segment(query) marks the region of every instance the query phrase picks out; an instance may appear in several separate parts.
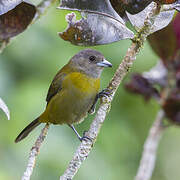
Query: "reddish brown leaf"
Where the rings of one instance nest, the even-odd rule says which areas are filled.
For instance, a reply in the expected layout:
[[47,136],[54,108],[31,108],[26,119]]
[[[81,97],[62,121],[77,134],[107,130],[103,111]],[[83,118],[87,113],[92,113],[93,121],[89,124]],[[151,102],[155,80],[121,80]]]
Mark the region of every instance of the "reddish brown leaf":
[[147,100],[148,100],[152,97],[159,97],[159,93],[158,92],[152,85],[152,84],[148,83],[150,82],[140,74],[134,74],[131,79],[130,82],[125,85],[126,89],[130,92],[142,95]]
[[146,8],[144,7],[146,7],[154,0],[139,0],[141,1],[137,0],[110,0],[111,3],[113,7],[120,16],[123,16],[125,11],[127,11],[132,14],[136,14],[140,12]]
[[162,4],[171,4],[176,2],[178,0],[153,0],[156,2]]
[[173,28],[172,23],[163,29],[152,34],[148,37],[148,40],[152,48],[159,57],[166,62],[168,60],[173,59],[171,58],[175,55],[177,48],[177,42],[176,37],[174,33],[174,29]]
[[125,13],[125,11],[126,11],[132,14],[136,14],[140,12],[146,8],[150,3],[154,1],[155,2],[162,4],[171,4],[176,2],[178,0],[110,0],[111,3],[113,7],[118,14],[123,17]]
[[174,20],[166,27],[163,29],[152,34],[148,37],[149,42],[152,48],[156,53],[163,61],[165,65],[169,64],[172,60],[174,61],[175,59],[178,60],[176,57],[177,52],[180,50],[180,13],[178,13]]
[[175,35],[177,42],[177,48],[180,49],[180,13],[178,13],[175,18],[173,22],[172,23],[175,34]]
[[[4,8],[3,10],[5,11],[1,11],[0,20],[0,40],[4,40],[12,37],[24,31],[31,22],[36,12],[36,10],[35,6],[31,4],[24,1],[18,2],[19,3],[18,5],[16,0],[15,3],[15,7],[13,8],[12,9],[13,5],[9,6],[10,10],[8,12],[7,8]],[[1,6],[0,10],[2,10],[2,8],[3,4],[1,4]],[[3,13],[4,12],[6,13]]]
[[163,106],[164,112],[165,110],[166,115],[169,119],[172,122],[176,124],[180,125],[180,90],[176,89],[171,93],[171,94],[166,101]]
[[[124,3],[121,2],[117,0],[110,0],[110,2],[115,11],[122,17],[125,15],[125,10]],[[120,1],[125,1],[123,0],[122,0]]]

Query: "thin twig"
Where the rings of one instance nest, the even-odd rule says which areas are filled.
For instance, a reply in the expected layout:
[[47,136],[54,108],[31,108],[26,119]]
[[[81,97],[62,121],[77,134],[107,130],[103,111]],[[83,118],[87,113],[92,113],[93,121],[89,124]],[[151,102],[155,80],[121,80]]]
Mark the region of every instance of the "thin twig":
[[149,134],[144,145],[144,148],[138,171],[136,176],[135,179],[136,180],[150,180],[151,177],[155,166],[157,150],[162,133],[165,128],[163,126],[163,122],[164,114],[163,110],[160,110],[157,115],[156,119],[151,128],[149,132]]
[[129,71],[132,66],[137,54],[142,47],[143,44],[149,34],[151,30],[151,28],[154,22],[155,16],[157,14],[157,10],[158,8],[156,3],[154,3],[154,7],[152,10],[147,16],[144,27],[143,28],[137,35],[127,52],[126,55],[116,71],[110,83],[109,84],[108,89],[112,92],[111,96],[102,99],[102,101],[95,117],[95,118],[92,123],[89,130],[86,134],[92,141],[91,141],[87,139],[82,141],[82,142],[77,149],[73,157],[64,173],[60,178],[60,180],[72,180],[75,175],[79,169],[83,161],[87,158],[89,154],[92,149],[92,147],[95,142],[102,125],[108,112],[109,112],[110,106],[116,91],[124,77]]
[[30,153],[28,162],[27,167],[21,179],[22,180],[30,180],[31,174],[32,176],[33,169],[35,165],[37,155],[39,154],[40,148],[47,134],[47,132],[49,128],[49,124],[46,124],[44,128],[42,130],[34,145],[31,150]]
[[[39,3],[36,8],[36,13],[31,24],[35,23],[41,16],[45,14],[51,5],[57,1],[55,0],[41,0],[43,1]],[[4,40],[1,42],[0,43],[0,53],[4,52],[3,51],[11,41],[11,39],[7,39],[9,40]]]

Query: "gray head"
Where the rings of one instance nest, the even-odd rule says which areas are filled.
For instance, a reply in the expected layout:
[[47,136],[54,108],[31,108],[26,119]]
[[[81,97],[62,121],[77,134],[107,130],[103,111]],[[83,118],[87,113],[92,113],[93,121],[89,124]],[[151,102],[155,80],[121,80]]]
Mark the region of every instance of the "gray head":
[[112,67],[112,64],[106,60],[104,56],[99,52],[95,50],[91,49],[87,49],[80,51],[78,54],[74,55],[70,61],[70,63],[71,67],[77,71],[81,72],[91,77],[95,78],[99,78],[104,67]]

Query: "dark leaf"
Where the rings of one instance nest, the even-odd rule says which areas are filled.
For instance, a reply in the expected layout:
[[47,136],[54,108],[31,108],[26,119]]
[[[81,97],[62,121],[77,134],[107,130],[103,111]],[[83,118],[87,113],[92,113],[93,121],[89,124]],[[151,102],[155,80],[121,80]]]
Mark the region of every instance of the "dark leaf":
[[2,109],[6,115],[9,121],[10,117],[10,114],[8,108],[2,99],[0,97],[0,109]]
[[[177,42],[177,44],[176,44],[178,49],[180,49],[180,13],[178,13],[172,23],[176,38]],[[172,31],[171,33],[173,33]]]
[[12,37],[24,31],[31,22],[36,12],[36,7],[27,1],[19,0],[1,0],[0,3],[0,40],[4,40]]
[[13,9],[23,1],[21,0],[1,0],[0,3],[0,15],[4,14]]
[[177,48],[177,41],[174,32],[172,24],[165,28],[152,34],[148,37],[148,40],[152,48],[160,58],[166,62],[168,60],[173,59],[171,58],[175,55]]
[[[162,29],[168,25],[171,21],[173,17],[175,11],[173,10],[169,11],[160,12],[160,14],[156,16],[155,21],[152,27],[151,32],[152,33],[153,33],[161,29]],[[151,4],[147,6],[144,10],[137,14],[133,15],[127,12],[127,15],[132,25],[136,27],[137,29],[141,29],[144,25],[145,20],[147,16],[148,12],[150,12],[153,7],[153,3],[151,3]]]
[[122,39],[133,38],[134,34],[123,24],[109,17],[104,16],[95,14],[91,14],[91,13],[87,14],[87,17],[76,21],[76,17],[74,13],[72,13],[67,15],[66,19],[68,23],[68,27],[67,28],[64,32],[60,33],[59,34],[61,38],[67,41],[70,41],[71,43],[76,45],[91,46],[110,43],[121,40]]
[[166,101],[163,106],[164,112],[165,110],[166,115],[169,119],[172,122],[176,124],[180,125],[180,89],[175,89],[170,95]]
[[100,14],[100,13],[111,17],[118,20],[119,21],[123,23],[125,23],[124,22],[112,7],[109,1],[110,0],[89,0],[61,0],[60,7],[60,9],[75,10],[83,12],[81,11],[83,11]]
[[131,79],[130,82],[125,85],[126,89],[130,92],[142,95],[147,100],[148,100],[152,97],[154,97],[158,98],[159,96],[159,94],[157,90],[153,87],[151,83],[149,83],[149,81],[141,75],[139,74],[134,74]]
[[180,67],[176,74],[176,85],[179,90],[180,88]]
[[180,60],[180,56],[177,54],[180,49],[180,13],[178,13],[174,20],[166,27],[163,29],[152,34],[148,37],[148,40],[152,48],[156,53],[163,61],[165,65],[169,65],[168,64],[173,62],[170,61],[177,61],[173,63],[175,64],[175,65],[180,63],[178,63]]
[[172,66],[170,66],[174,71],[175,72],[176,86],[179,90],[180,88],[180,48],[173,60],[171,64],[170,65]]
[[123,16],[124,15],[124,11],[127,11],[132,14],[136,14],[140,12],[146,8],[144,7],[146,7],[153,1],[151,0],[139,0],[141,1],[137,0],[110,0],[111,3],[113,7],[120,16]]
[[117,0],[110,0],[110,2],[115,11],[122,17],[125,15],[125,11],[124,2],[123,1],[125,0],[119,0],[121,1]]
[[153,0],[156,2],[162,4],[171,4],[176,2],[178,0]]

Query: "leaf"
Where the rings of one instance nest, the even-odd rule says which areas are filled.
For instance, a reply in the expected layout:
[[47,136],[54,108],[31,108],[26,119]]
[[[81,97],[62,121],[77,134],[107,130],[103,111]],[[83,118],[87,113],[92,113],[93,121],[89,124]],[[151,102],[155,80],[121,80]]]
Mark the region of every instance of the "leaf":
[[118,0],[109,0],[114,10],[122,17],[126,16],[125,15],[125,10],[124,3]]
[[178,5],[174,6],[174,9],[180,12],[180,4],[176,4]]
[[73,44],[77,45],[90,46],[91,46],[110,43],[118,41],[124,39],[129,39],[134,37],[134,36],[133,32],[128,29],[125,25],[124,21],[123,20],[116,12],[112,7],[109,1],[110,0],[97,0],[99,1],[93,0],[90,1],[86,0],[62,0],[59,8],[61,9],[76,10],[82,12],[85,16],[81,18],[83,19],[77,20],[76,19],[75,14],[68,14],[66,18],[68,25],[67,29],[63,32],[59,34],[62,39],[69,41]]
[[1,0],[0,3],[0,39],[1,41],[12,37],[15,36],[24,31],[31,22],[36,12],[36,9],[34,5],[25,0]]
[[[163,1],[165,1],[165,3],[164,4],[168,4],[167,6],[163,6],[166,7],[167,9],[170,8],[170,9],[174,9],[180,12],[180,0],[161,0],[161,2],[160,3],[163,3]],[[160,0],[157,0],[157,1],[160,1]],[[171,4],[169,5],[169,4]]]
[[180,12],[180,0],[178,0],[173,4],[174,8],[175,9]]
[[177,41],[174,32],[173,28],[172,23],[163,29],[152,34],[148,37],[148,40],[151,46],[154,51],[164,62],[166,65],[166,61],[168,61],[172,59],[172,58],[175,54],[177,50]]
[[148,40],[151,46],[154,51],[161,59],[165,65],[168,65],[174,63],[174,65],[172,66],[176,67],[178,63],[179,62],[180,62],[179,58],[178,51],[180,51],[180,13],[177,13],[176,17],[173,20],[168,26],[163,29],[152,34],[148,37]]
[[132,14],[136,14],[140,12],[146,8],[144,7],[146,7],[153,1],[151,0],[133,0],[129,1],[125,0],[110,0],[111,3],[113,7],[120,16],[123,16],[124,15],[124,11],[126,11]]
[[179,0],[153,0],[156,2],[162,4],[171,4]]
[[166,100],[163,105],[163,108],[166,115],[172,123],[175,123],[176,125],[180,125],[180,89],[173,89],[171,92],[171,93]]
[[152,84],[147,80],[149,79],[144,78],[141,74],[135,73],[137,74],[133,74],[133,76],[131,78],[130,82],[128,82],[125,86],[125,87],[129,92],[142,95],[145,99],[145,100],[149,100],[152,97],[158,98],[160,97],[159,93],[156,88],[154,88]]
[[4,14],[13,9],[19,4],[23,1],[21,0],[1,0],[0,3],[0,15]]
[[[172,11],[168,11],[160,12],[160,14],[156,16],[154,24],[152,28],[151,33],[155,32],[161,29],[162,29],[168,25],[171,21],[175,12],[175,10],[170,10]],[[132,25],[136,27],[137,29],[141,29],[144,25],[145,20],[147,16],[148,12],[150,12],[153,7],[153,3],[152,3],[148,6],[145,9],[139,13],[135,15],[132,15],[127,12],[127,15]]]
[[177,48],[180,49],[180,13],[177,13],[177,14],[173,21],[172,22],[173,26],[173,30],[175,30],[171,33],[174,33],[176,37],[177,43]]
[[104,16],[96,14],[89,13],[85,19],[84,16],[81,20],[76,20],[76,17],[74,13],[73,13],[66,15],[66,19],[68,23],[68,25],[67,29],[63,32],[59,33],[60,37],[65,40],[71,42],[71,43],[76,45],[91,46],[110,43],[121,40],[122,39],[133,38],[134,34],[123,24],[109,17]]
[[6,115],[9,121],[10,117],[10,113],[8,108],[2,99],[0,97],[0,109],[2,109]]
[[61,0],[60,7],[59,7],[60,9],[75,10],[82,12],[83,11],[91,13],[100,14],[102,14],[113,18],[118,20],[119,21],[124,24],[124,21],[122,19],[116,12],[112,7],[110,2],[108,1],[110,0]]

